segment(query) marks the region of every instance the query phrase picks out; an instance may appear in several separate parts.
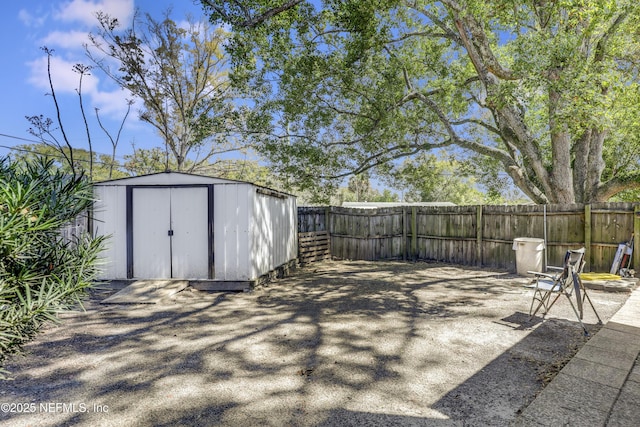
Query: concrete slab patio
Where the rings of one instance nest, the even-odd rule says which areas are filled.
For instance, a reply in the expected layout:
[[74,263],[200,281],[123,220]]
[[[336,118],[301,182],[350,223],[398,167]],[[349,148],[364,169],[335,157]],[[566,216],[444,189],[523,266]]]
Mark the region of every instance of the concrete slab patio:
[[[548,382],[560,389],[573,384],[551,381],[577,352],[585,350],[585,363],[594,362],[585,344],[589,344],[566,301],[559,300],[548,318],[529,321],[528,312],[532,291],[524,286],[528,280],[505,272],[428,263],[375,262],[327,262],[312,266],[251,293],[205,293],[188,289],[153,304],[104,305],[99,303],[115,291],[94,292],[83,310],[65,314],[60,326],[52,326],[26,347],[27,355],[12,358],[6,367],[13,373],[14,381],[0,383],[0,402],[15,410],[0,411],[0,426],[171,426],[175,425],[268,426],[360,426],[367,425],[484,426],[508,426],[519,420]],[[589,292],[601,318],[607,323],[627,300],[629,293],[594,291]],[[598,340],[589,347],[598,348],[616,338],[617,328],[607,333],[588,310],[583,321]],[[595,369],[603,382],[608,375],[620,382],[624,374],[615,370]],[[631,403],[617,399],[621,411]],[[608,389],[600,386],[599,393],[606,394]]]
[[640,394],[640,289],[636,289],[624,305],[578,352],[553,380],[527,408],[518,419],[516,425],[521,426],[543,426],[558,425],[579,426],[583,425],[596,426],[625,426],[632,427],[640,425],[640,408],[638,401]]

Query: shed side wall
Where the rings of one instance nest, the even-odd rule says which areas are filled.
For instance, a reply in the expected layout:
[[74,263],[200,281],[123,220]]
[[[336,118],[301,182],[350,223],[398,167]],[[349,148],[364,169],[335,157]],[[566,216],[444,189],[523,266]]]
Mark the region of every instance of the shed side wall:
[[241,281],[253,279],[251,270],[249,241],[250,229],[249,221],[251,205],[251,189],[254,187],[249,184],[219,184],[214,187],[214,264],[216,280]]
[[253,188],[254,206],[252,213],[252,228],[251,251],[252,274],[257,278],[297,257],[297,209],[295,196],[279,197],[259,193]]
[[105,244],[105,249],[101,255],[101,271],[98,277],[102,279],[123,279],[127,278],[126,264],[126,186],[94,186],[95,201],[93,216],[93,232],[95,236],[109,236]]

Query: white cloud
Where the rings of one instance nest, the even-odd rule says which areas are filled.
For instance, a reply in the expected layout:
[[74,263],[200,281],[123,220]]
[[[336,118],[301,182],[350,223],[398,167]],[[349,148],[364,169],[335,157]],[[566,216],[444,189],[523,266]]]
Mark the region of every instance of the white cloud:
[[47,19],[47,15],[37,16],[32,14],[28,11],[24,9],[21,9],[18,14],[19,19],[25,26],[30,27],[41,27]]
[[49,47],[58,47],[68,49],[82,49],[84,44],[88,43],[88,33],[81,31],[54,31],[49,33],[46,37],[42,39],[42,45]]
[[[79,85],[79,74],[72,69],[77,62],[71,62],[56,56],[51,56],[51,77],[56,94],[70,93],[74,94]],[[43,53],[43,57],[27,63],[30,72],[28,78],[28,82],[39,89],[43,89],[49,94],[50,88],[47,71],[47,57]],[[83,88],[83,95],[93,93],[97,91],[98,80],[96,76],[92,75],[85,75],[82,82]]]
[[[108,116],[117,120],[122,120],[127,109],[127,99],[134,99],[128,91],[120,89],[117,89],[110,92],[103,92],[97,91],[91,95],[92,108],[99,108],[101,117]],[[130,114],[129,119],[135,118],[135,114]],[[132,107],[132,113],[136,108],[136,103]]]
[[134,7],[134,0],[100,0],[96,1],[88,0],[72,0],[63,4],[56,12],[54,17],[59,20],[69,22],[80,22],[93,27],[96,23],[96,12],[100,11],[104,12],[117,19],[123,24],[128,23],[133,15]]
[[[122,120],[127,108],[127,99],[133,99],[132,95],[127,91],[123,90],[115,85],[110,85],[110,89],[101,89],[100,79],[96,75],[91,74],[83,76],[82,87],[82,93],[85,107],[87,114],[94,115],[94,108],[99,108],[101,117]],[[79,86],[79,74],[73,71],[73,66],[77,63],[55,56],[51,56],[51,75],[55,92],[61,97],[72,94],[77,96],[76,90]],[[47,72],[47,58],[44,54],[43,57],[31,62],[27,63],[30,71],[28,82],[46,93],[51,93]],[[132,111],[136,111],[134,106]]]
[[[51,57],[51,76],[56,94],[62,97],[77,95],[76,89],[79,85],[79,74],[73,70],[74,65],[88,62],[86,56],[77,54],[83,49],[83,44],[88,42],[88,31],[97,25],[96,12],[102,11],[118,19],[127,26],[134,13],[134,0],[69,0],[59,3],[54,9],[52,17],[58,24],[59,28],[49,31],[38,43],[56,50],[55,54]],[[86,108],[92,114],[95,107],[100,108],[101,116],[122,117],[126,109],[127,92],[105,80],[101,81],[101,74],[96,70],[84,76],[82,83],[82,92]],[[47,72],[47,57],[44,53],[39,58],[26,64],[28,69],[27,82],[45,93],[51,93]],[[27,25],[35,26],[38,18],[24,9],[19,15],[20,20]]]

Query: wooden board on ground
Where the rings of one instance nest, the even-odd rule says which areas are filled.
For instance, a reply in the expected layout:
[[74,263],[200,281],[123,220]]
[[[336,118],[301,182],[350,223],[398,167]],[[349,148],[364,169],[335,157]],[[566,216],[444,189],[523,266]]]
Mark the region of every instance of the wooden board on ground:
[[618,270],[619,270],[622,259],[623,256],[626,250],[627,245],[624,243],[622,243],[618,245],[618,246],[612,265],[610,270],[610,274],[617,274]]

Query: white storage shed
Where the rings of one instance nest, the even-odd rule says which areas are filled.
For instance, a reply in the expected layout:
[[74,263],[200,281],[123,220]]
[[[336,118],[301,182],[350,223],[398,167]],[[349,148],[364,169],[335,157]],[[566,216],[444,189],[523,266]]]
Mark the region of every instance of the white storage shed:
[[185,279],[202,283],[228,283],[221,287],[212,286],[206,289],[240,289],[279,269],[294,263],[297,257],[297,208],[294,196],[249,183],[176,172],[167,172],[94,183],[95,202],[93,217],[93,234],[109,236],[103,256],[102,280]]

